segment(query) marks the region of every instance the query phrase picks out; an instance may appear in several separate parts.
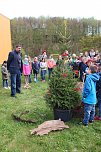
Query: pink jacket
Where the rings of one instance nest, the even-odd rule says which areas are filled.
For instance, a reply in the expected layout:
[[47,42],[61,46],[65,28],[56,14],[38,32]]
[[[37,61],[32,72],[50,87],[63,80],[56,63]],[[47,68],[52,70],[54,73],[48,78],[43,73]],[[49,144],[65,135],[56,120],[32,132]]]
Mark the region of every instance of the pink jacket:
[[23,64],[23,73],[25,76],[30,75],[31,71],[29,63],[27,66],[27,64]]
[[56,64],[54,60],[52,59],[48,59],[47,64],[48,68],[54,68],[54,67]]

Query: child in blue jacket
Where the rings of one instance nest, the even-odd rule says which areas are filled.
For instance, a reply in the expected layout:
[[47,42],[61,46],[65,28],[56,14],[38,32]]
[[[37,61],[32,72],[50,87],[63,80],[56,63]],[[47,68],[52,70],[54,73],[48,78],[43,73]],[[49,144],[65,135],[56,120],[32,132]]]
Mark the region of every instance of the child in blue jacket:
[[82,98],[84,105],[84,114],[83,125],[86,126],[87,126],[90,121],[90,123],[93,122],[95,114],[95,110],[96,98],[96,83],[99,79],[99,75],[97,73],[97,67],[95,65],[91,65],[93,66],[90,66],[88,70],[88,74],[84,85],[82,96],[83,96]]

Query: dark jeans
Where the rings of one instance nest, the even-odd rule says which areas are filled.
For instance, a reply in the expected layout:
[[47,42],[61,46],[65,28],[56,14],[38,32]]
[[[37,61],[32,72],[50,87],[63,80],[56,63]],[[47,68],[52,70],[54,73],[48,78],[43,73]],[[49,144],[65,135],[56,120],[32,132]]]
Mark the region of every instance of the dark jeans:
[[38,80],[38,76],[37,72],[34,72],[34,81],[37,81]]
[[88,125],[89,121],[93,121],[94,120],[95,112],[95,104],[90,104],[84,103],[84,116],[83,123],[87,125]]
[[21,73],[17,73],[19,74],[11,74],[11,96],[15,96],[16,92],[19,93],[20,93],[21,89],[20,91],[21,87]]
[[101,117],[101,98],[99,96],[98,98],[98,102],[99,114],[100,119]]
[[50,79],[52,74],[53,74],[53,68],[48,68],[48,79]]
[[41,70],[41,79],[44,80],[45,80],[46,70]]
[[4,80],[3,81],[3,87],[8,87],[8,80],[6,79]]

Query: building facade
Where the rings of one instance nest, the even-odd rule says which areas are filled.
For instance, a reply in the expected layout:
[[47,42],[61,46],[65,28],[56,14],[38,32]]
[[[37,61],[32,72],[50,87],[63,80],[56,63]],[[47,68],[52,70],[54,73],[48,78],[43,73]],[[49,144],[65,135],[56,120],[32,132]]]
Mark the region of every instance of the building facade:
[[11,50],[11,38],[10,23],[10,19],[1,14],[0,15],[0,64],[2,64],[4,60],[7,60],[8,56],[8,54]]

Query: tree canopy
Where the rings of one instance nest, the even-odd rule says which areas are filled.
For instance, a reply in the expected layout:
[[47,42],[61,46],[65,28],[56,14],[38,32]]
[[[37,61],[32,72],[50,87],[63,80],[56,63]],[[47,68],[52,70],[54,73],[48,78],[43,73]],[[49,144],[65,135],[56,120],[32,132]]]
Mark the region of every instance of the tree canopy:
[[15,18],[11,20],[11,27],[12,43],[12,47],[14,48],[16,44],[20,43],[22,45],[25,52],[26,53],[32,56],[37,55],[39,54],[42,49],[45,49],[52,53],[60,51],[61,53],[65,50],[68,49],[72,52],[76,52],[83,49],[88,49],[97,47],[99,49],[101,46],[101,21],[97,20],[93,19],[95,18],[84,19],[86,18],[80,19],[69,19],[71,18],[66,19],[61,17],[48,17],[46,18],[42,16],[38,18],[32,17],[26,18],[28,17],[23,17]]

